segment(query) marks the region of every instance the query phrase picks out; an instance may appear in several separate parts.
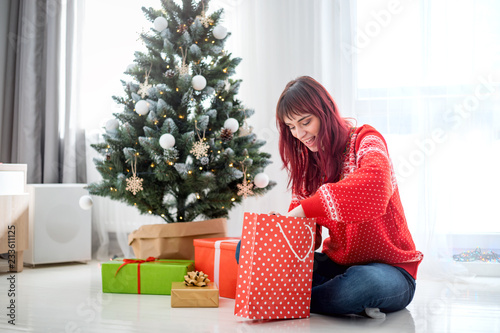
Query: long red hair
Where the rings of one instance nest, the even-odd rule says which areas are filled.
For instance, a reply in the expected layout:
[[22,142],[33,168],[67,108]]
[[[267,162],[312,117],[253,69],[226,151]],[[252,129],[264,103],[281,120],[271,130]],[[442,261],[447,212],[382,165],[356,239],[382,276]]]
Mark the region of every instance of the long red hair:
[[[324,182],[337,182],[340,178],[343,160],[343,154],[349,137],[350,123],[339,115],[337,106],[330,94],[319,82],[308,76],[303,76],[289,82],[282,93],[278,101],[276,111],[277,125],[280,133],[279,144],[279,150],[284,167],[288,171],[289,179],[288,186],[292,185],[293,193],[313,194]],[[284,123],[284,118],[291,118],[291,115],[301,115],[304,114],[312,114],[320,119],[320,127],[317,139],[318,152],[312,152],[299,140],[292,136],[289,127]]]

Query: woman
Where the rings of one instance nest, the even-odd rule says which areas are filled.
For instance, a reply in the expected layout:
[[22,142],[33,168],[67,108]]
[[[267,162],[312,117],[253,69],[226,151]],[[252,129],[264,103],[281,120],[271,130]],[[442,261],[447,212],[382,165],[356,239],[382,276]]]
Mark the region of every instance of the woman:
[[411,302],[415,291],[417,270],[424,255],[416,249],[407,225],[386,143],[382,135],[370,126],[352,127],[348,120],[341,117],[331,96],[322,85],[310,77],[302,76],[288,83],[278,101],[276,114],[280,135],[279,148],[284,167],[288,171],[293,197],[287,216],[317,218],[316,249],[322,244],[321,227],[327,227],[330,237],[324,240],[321,253],[315,252],[311,301],[311,312],[332,315],[359,314],[375,318],[385,318],[385,313],[401,310]]
[[279,149],[284,166],[288,173],[293,195],[288,216],[316,218],[317,222],[316,249],[321,245],[321,227],[327,227],[330,237],[323,242],[322,253],[315,252],[311,306],[311,312],[333,315],[348,314],[361,314],[376,318],[385,318],[384,312],[393,312],[405,308],[413,298],[418,267],[424,255],[416,249],[407,225],[386,143],[382,135],[370,126],[352,127],[350,123],[340,115],[333,99],[323,86],[311,77],[303,76],[288,83],[278,101],[276,115],[280,133]]

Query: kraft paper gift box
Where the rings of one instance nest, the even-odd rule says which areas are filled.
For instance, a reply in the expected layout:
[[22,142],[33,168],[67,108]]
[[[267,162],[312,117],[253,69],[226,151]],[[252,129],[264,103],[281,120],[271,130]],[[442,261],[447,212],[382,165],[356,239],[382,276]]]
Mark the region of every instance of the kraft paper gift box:
[[156,259],[151,257],[145,260],[135,259],[116,259],[108,262],[102,263],[101,267],[102,279],[102,289],[104,293],[152,294],[161,295],[170,295],[172,282],[180,281],[184,281],[184,276],[190,271],[194,271],[194,262],[191,260],[185,260],[177,259],[173,260],[163,259]]
[[193,240],[201,238],[226,237],[226,218],[213,219],[201,221],[181,223],[169,223],[144,225],[128,235],[129,245],[133,247],[134,255],[138,258],[146,258],[151,256],[156,258],[173,259],[181,259],[194,260],[194,251]]
[[219,291],[214,283],[210,282],[206,287],[187,286],[184,282],[173,282],[171,292],[171,308],[186,307],[219,307]]
[[231,298],[235,298],[238,267],[235,257],[236,248],[240,238],[233,238],[225,237],[223,238],[216,238],[196,239],[193,241],[195,249],[195,267],[197,271],[202,271],[207,274],[209,279],[213,281],[219,289],[219,293],[221,297]]

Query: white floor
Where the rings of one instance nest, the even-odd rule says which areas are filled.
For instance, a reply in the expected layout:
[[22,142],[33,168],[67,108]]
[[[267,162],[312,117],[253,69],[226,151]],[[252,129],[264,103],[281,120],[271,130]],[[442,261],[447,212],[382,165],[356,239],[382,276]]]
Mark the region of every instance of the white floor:
[[[220,308],[170,308],[170,296],[113,294],[101,293],[100,266],[98,262],[38,266],[34,268],[25,268],[23,272],[15,274],[0,273],[0,332],[193,332],[197,333],[216,332],[348,332],[500,332],[500,278],[475,278],[468,281],[442,282],[418,280],[417,293],[411,305],[405,310],[387,315],[385,321],[354,316],[350,317],[331,317],[312,314],[309,319],[274,321],[250,321],[233,315],[234,299],[220,298]],[[11,303],[16,307],[12,317],[7,316],[10,312]],[[13,318],[15,325],[9,323]]]

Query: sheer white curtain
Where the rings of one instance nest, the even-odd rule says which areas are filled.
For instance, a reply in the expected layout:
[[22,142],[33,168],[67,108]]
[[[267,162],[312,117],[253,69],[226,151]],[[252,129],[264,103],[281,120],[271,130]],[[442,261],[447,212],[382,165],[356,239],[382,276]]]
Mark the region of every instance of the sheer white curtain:
[[341,49],[337,47],[341,42],[350,43],[351,30],[350,25],[352,14],[350,1],[339,1],[265,0],[243,1],[220,0],[212,2],[212,6],[222,6],[225,10],[225,21],[232,34],[227,48],[235,55],[243,59],[235,75],[243,80],[239,96],[247,107],[255,109],[256,113],[249,121],[258,137],[268,141],[263,149],[271,154],[273,163],[264,171],[279,184],[264,196],[245,200],[243,204],[230,212],[229,232],[232,236],[241,236],[242,218],[244,211],[264,213],[271,211],[286,212],[290,203],[291,195],[287,188],[287,175],[283,168],[278,149],[278,134],[275,121],[275,109],[277,100],[287,83],[298,76],[309,75],[323,83],[339,103],[344,116],[352,116],[352,75],[351,60],[343,55]]
[[408,221],[418,247],[425,255],[420,272],[428,276],[450,276],[454,273],[463,273],[467,267],[453,263],[452,255],[478,246],[487,251],[500,248],[499,225],[496,210],[498,195],[491,191],[500,184],[498,172],[500,115],[494,108],[499,102],[499,75],[500,26],[497,19],[500,12],[500,5],[494,1],[454,1],[444,0],[400,2],[381,0],[374,1],[358,0],[354,28],[356,37],[353,52],[355,60],[355,114],[360,123],[368,123],[376,127],[386,136],[398,178],[401,195]]

